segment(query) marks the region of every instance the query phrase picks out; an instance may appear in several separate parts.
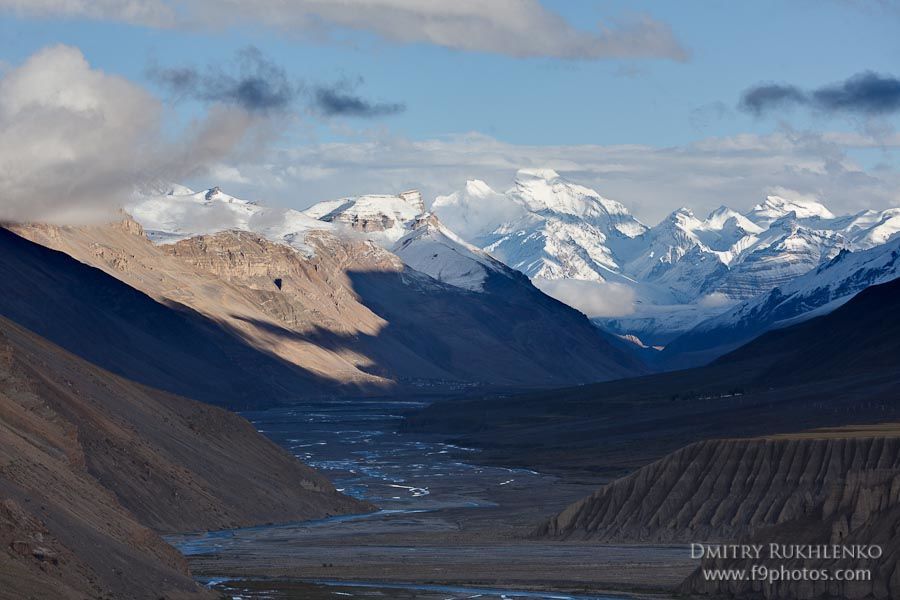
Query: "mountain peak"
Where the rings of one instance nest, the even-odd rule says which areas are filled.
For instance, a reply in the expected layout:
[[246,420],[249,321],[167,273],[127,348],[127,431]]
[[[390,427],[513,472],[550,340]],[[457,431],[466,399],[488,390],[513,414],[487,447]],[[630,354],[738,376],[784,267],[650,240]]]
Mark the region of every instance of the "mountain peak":
[[740,213],[724,205],[709,213],[704,225],[709,229],[717,231],[721,231],[729,227],[736,227],[750,234],[762,233],[763,229]]
[[720,205],[719,207],[709,213],[707,217],[707,221],[711,222],[720,220],[723,221],[729,218],[738,214],[737,212],[730,208],[725,205]]
[[701,227],[702,223],[695,217],[693,210],[686,207],[680,207],[669,214],[664,220],[662,224],[667,227],[673,225],[685,229],[691,230]]
[[490,196],[497,193],[485,182],[477,179],[467,180],[465,189],[467,194],[472,196],[481,198]]
[[788,198],[778,195],[768,195],[765,201],[755,206],[745,215],[753,222],[760,225],[767,225],[793,212],[798,219],[815,218],[834,219],[835,215],[826,207],[816,200],[805,198]]
[[419,190],[413,189],[407,191],[401,192],[398,196],[420,212],[421,213],[425,212],[425,207],[421,192]]
[[591,220],[601,219],[605,221],[610,218],[627,222],[621,232],[630,238],[642,233],[645,228],[634,218],[622,204],[604,197],[593,189],[567,181],[552,169],[520,169],[515,180],[515,188],[507,193],[512,195],[530,211],[537,213],[553,213],[561,215],[568,215]]

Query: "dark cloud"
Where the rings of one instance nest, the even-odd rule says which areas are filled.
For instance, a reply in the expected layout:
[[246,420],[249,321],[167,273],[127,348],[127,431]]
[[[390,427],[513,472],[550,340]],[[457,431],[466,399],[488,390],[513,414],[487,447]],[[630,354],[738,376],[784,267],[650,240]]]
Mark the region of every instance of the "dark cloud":
[[759,115],[794,106],[802,106],[829,113],[836,113],[866,116],[879,116],[900,112],[900,79],[871,72],[862,72],[840,82],[809,91],[805,91],[796,86],[787,84],[761,84],[748,89],[742,95],[739,106],[742,110]]
[[782,108],[797,104],[805,104],[807,100],[807,95],[795,86],[778,84],[761,84],[746,90],[742,96],[739,107],[743,110],[759,115],[777,108]]
[[825,110],[836,111],[854,112],[869,115],[882,115],[900,111],[900,79],[890,76],[884,76],[871,72],[865,72],[854,76],[841,83],[821,88],[813,92],[811,97],[814,105]]
[[314,108],[319,112],[327,116],[346,116],[368,118],[393,115],[405,111],[406,107],[403,103],[389,103],[373,102],[365,99],[354,92],[356,85],[345,82],[341,82],[330,86],[320,86],[315,89],[313,95]]
[[284,69],[268,59],[256,47],[248,47],[238,52],[236,59],[229,70],[211,66],[202,71],[192,67],[163,68],[154,66],[147,71],[150,78],[179,98],[191,98],[199,101],[235,105],[251,112],[277,112],[289,109],[299,95],[300,87],[289,79]]
[[288,110],[303,96],[315,112],[325,116],[345,116],[371,118],[396,114],[404,111],[406,107],[401,103],[372,102],[354,92],[363,79],[345,80],[329,85],[308,86],[290,79],[284,69],[267,58],[256,47],[248,47],[239,51],[235,61],[226,68],[219,66],[208,66],[204,71],[191,66],[163,68],[155,65],[148,70],[148,77],[166,89],[177,99],[191,99],[203,102],[224,104],[238,106],[250,112],[276,113]]

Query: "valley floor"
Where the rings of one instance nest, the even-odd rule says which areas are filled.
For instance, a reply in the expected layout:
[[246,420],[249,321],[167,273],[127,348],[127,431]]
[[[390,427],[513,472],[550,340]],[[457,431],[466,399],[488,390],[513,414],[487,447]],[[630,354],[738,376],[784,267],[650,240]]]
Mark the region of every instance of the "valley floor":
[[[310,522],[168,537],[187,556],[195,577],[214,580],[217,588],[243,598],[262,597],[297,598],[333,597],[335,591],[344,597],[437,598],[469,597],[480,590],[454,590],[452,586],[479,587],[483,597],[513,597],[522,590],[545,590],[553,593],[530,597],[548,597],[619,598],[626,594],[662,594],[678,585],[696,566],[683,546],[618,546],[548,542],[528,539],[537,523],[594,490],[602,480],[589,477],[579,479],[543,475],[528,470],[478,465],[478,453],[424,436],[395,432],[401,413],[419,404],[356,400],[246,414],[261,431],[311,465],[330,475],[339,489],[380,505],[381,513]],[[443,585],[439,588],[310,587],[308,582]]]

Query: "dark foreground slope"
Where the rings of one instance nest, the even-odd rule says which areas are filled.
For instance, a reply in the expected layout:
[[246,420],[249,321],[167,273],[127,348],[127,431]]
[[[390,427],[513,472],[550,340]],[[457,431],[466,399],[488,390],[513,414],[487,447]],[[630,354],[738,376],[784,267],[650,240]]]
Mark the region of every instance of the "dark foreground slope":
[[485,448],[486,458],[532,466],[551,471],[579,469],[614,473],[638,467],[693,441],[730,436],[756,436],[802,429],[900,419],[900,357],[900,280],[866,289],[841,308],[828,315],[764,335],[708,367],[530,395],[437,403],[407,419],[406,428],[451,434],[456,439]]
[[198,597],[203,594],[192,581],[180,555],[160,539],[157,532],[223,528],[270,522],[324,517],[331,514],[366,511],[369,507],[337,493],[328,481],[258,434],[247,421],[223,410],[140,386],[94,366],[4,318],[0,322],[0,598],[161,598]]
[[766,583],[718,582],[704,576],[699,568],[682,586],[682,592],[694,594],[721,594],[729,597],[804,598],[895,598],[900,596],[900,536],[900,426],[892,424],[875,427],[821,431],[765,439],[713,440],[690,445],[605,486],[543,523],[535,534],[539,537],[601,541],[611,543],[682,543],[705,542],[770,544],[841,545],[853,544],[880,545],[884,555],[874,560],[853,558],[838,560],[781,560],[766,553],[757,560],[705,560],[702,568],[749,569],[755,564],[777,569],[869,569],[872,580],[859,582],[789,581]]

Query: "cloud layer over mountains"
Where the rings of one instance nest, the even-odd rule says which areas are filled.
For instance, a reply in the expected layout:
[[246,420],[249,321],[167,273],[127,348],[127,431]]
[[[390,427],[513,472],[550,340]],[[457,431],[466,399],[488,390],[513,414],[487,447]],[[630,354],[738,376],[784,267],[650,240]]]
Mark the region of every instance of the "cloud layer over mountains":
[[187,178],[228,157],[234,158],[243,145],[254,141],[260,122],[243,109],[218,105],[187,126],[177,139],[164,139],[164,111],[161,102],[139,86],[121,78],[92,68],[78,49],[61,45],[44,49],[4,75],[0,82],[0,186],[4,191],[0,221],[36,220],[60,223],[74,223],[101,218],[121,206],[137,184],[159,178]]

